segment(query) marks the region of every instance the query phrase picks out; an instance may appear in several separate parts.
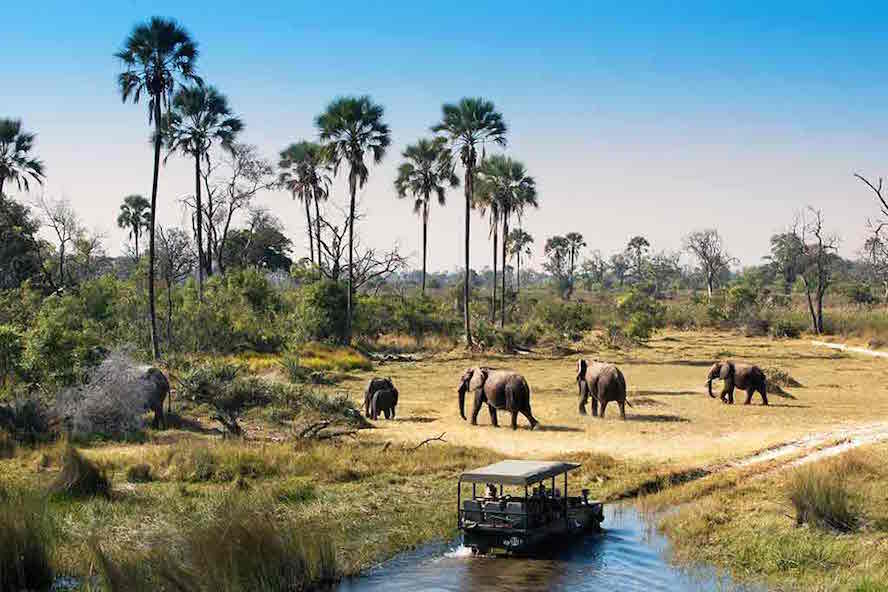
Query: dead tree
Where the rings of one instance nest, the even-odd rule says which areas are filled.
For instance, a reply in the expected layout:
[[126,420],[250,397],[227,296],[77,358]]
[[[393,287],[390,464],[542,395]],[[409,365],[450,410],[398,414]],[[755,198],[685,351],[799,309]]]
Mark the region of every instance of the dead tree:
[[721,237],[716,229],[705,229],[686,236],[684,240],[684,248],[697,259],[706,279],[708,298],[712,299],[714,285],[720,274],[727,270],[735,260],[726,251],[723,245]]

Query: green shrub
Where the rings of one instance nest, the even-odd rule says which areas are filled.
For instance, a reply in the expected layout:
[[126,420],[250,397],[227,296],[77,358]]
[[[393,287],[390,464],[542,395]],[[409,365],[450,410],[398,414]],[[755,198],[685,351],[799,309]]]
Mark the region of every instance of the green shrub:
[[858,520],[851,503],[851,497],[842,474],[833,464],[822,467],[813,467],[798,469],[793,476],[789,485],[789,498],[796,512],[797,524],[802,525],[807,523],[844,532],[855,530]]
[[126,480],[130,483],[144,483],[151,482],[153,479],[150,466],[146,464],[138,464],[128,467],[126,474]]
[[66,495],[74,497],[93,497],[97,496],[110,497],[111,484],[104,471],[81,455],[73,446],[68,445],[63,453],[61,470],[50,486],[50,492],[57,495]]
[[309,376],[310,372],[307,368],[301,366],[299,353],[288,351],[283,354],[278,362],[280,367],[291,382],[302,382]]
[[7,387],[9,380],[21,372],[25,343],[24,336],[13,326],[4,324],[0,326],[0,389]]
[[772,324],[770,328],[770,335],[776,338],[798,338],[801,334],[802,329],[798,325],[798,324],[789,319],[783,318],[777,318]]
[[625,323],[624,331],[629,338],[638,342],[643,342],[649,339],[656,328],[661,327],[665,316],[665,307],[645,292],[633,288],[630,292],[620,297],[617,302],[617,312]]
[[0,591],[37,590],[48,590],[53,583],[54,577],[50,559],[55,545],[54,534],[45,503],[26,494],[13,495],[0,490]]
[[11,416],[6,420],[10,423],[6,427],[10,430],[13,438],[20,443],[33,444],[42,441],[46,441],[50,438],[48,412],[41,400],[33,396],[16,398],[6,412]]
[[274,487],[272,494],[274,499],[279,503],[292,504],[300,504],[312,501],[318,498],[317,489],[313,483],[300,480],[291,479]]
[[343,284],[327,280],[323,280],[303,286],[295,311],[295,332],[299,341],[344,342],[347,328],[347,288]]

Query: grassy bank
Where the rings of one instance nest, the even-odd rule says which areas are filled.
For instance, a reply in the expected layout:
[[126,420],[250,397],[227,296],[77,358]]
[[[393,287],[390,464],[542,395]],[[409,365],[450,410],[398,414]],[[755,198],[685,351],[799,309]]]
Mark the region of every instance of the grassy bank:
[[859,592],[888,590],[888,468],[885,463],[888,445],[883,444],[851,451],[837,457],[755,479],[741,480],[702,495],[662,521],[661,527],[673,543],[676,559],[688,562],[709,562],[726,568],[740,578],[763,578],[776,590],[846,590]]

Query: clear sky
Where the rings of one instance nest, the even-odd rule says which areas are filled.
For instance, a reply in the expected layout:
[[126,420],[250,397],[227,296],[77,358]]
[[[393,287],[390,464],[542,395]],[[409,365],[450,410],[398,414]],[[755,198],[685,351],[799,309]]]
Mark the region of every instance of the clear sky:
[[[312,120],[335,95],[366,93],[385,106],[394,142],[384,162],[373,170],[360,199],[368,215],[359,228],[369,244],[383,248],[397,241],[407,253],[418,255],[421,233],[408,201],[396,201],[392,184],[402,149],[439,120],[442,102],[478,95],[493,100],[509,124],[509,154],[523,161],[538,182],[540,209],[527,214],[524,227],[536,238],[535,263],[540,263],[545,237],[577,230],[606,255],[622,249],[631,235],[644,234],[656,249],[678,250],[684,233],[713,225],[725,236],[729,250],[745,264],[758,263],[767,251],[769,236],[790,221],[794,211],[808,204],[824,209],[827,226],[843,236],[842,253],[850,256],[864,243],[866,218],[877,214],[875,202],[852,173],[888,174],[883,155],[888,147],[888,77],[888,5],[875,2],[497,2],[295,1],[227,2],[30,2],[7,0],[0,44],[0,116],[21,118],[38,136],[36,151],[46,164],[48,195],[68,197],[89,225],[107,233],[109,252],[118,253],[126,235],[114,225],[121,197],[134,192],[150,196],[151,158],[145,105],[121,104],[115,80],[121,66],[112,56],[135,24],[153,15],[176,17],[200,43],[199,73],[223,92],[247,125],[243,138],[272,158],[289,142],[317,136]],[[432,210],[429,268],[454,269],[462,260],[462,201],[460,189],[449,194],[447,207]],[[184,221],[178,201],[193,186],[190,164],[174,157],[161,173],[158,220],[167,225]],[[298,255],[308,252],[302,210],[283,193],[268,193],[258,200],[284,219]],[[491,260],[486,223],[473,217],[472,266],[480,268]],[[344,178],[334,187],[338,200],[347,197]]]

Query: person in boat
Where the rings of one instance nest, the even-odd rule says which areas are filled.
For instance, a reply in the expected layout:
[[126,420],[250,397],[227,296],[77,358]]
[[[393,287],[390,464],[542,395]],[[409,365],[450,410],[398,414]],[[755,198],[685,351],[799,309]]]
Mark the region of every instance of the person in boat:
[[495,484],[489,483],[486,485],[487,493],[487,497],[493,500],[497,500],[497,488]]

